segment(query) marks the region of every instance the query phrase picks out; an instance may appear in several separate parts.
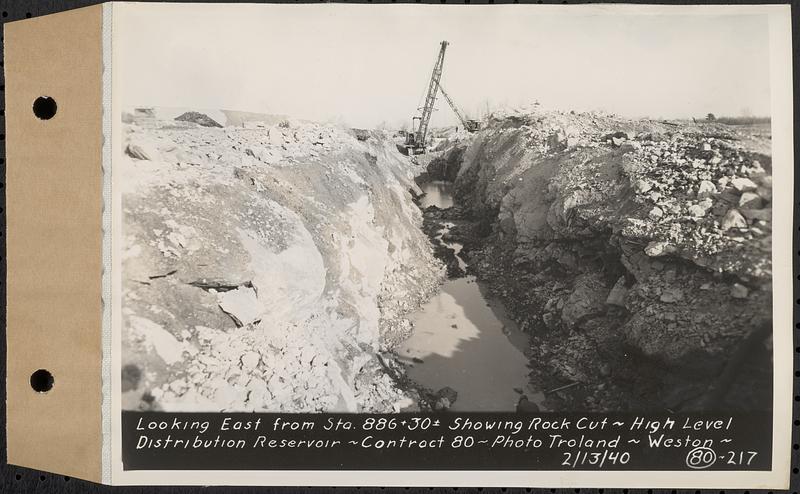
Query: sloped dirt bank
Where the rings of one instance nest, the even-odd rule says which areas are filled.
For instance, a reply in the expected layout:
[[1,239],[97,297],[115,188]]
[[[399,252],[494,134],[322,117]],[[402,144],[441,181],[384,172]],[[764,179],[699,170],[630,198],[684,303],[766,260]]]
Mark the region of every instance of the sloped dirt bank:
[[411,331],[406,316],[436,292],[443,272],[420,228],[423,219],[408,190],[417,191],[410,162],[400,157],[385,134],[304,122],[260,120],[252,115],[245,123],[208,125],[204,113],[185,113],[193,118],[162,119],[154,111],[140,110],[124,115],[124,155],[117,168],[122,195],[123,223],[123,279],[122,300],[123,407],[129,409],[257,411],[350,411],[391,412],[413,404],[417,398],[396,381],[400,368],[389,351]]
[[469,271],[485,282],[502,301],[517,324],[531,336],[531,376],[544,391],[567,387],[547,395],[547,408],[577,410],[644,410],[763,409],[771,407],[771,169],[769,128],[674,122],[631,121],[605,115],[533,112],[495,116],[486,129],[433,160],[428,167],[429,178],[448,179],[456,168],[454,207],[441,214],[457,224],[448,234],[462,244]]

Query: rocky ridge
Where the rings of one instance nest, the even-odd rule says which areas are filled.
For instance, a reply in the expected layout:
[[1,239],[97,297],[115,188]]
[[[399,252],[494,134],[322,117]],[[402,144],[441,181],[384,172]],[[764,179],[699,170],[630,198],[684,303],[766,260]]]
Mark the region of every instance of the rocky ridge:
[[152,111],[134,111],[123,116],[124,156],[115,165],[122,191],[123,226],[123,409],[302,412],[325,411],[397,411],[413,403],[414,395],[397,387],[390,349],[411,330],[404,316],[425,301],[437,287],[443,272],[420,228],[422,217],[412,200],[414,170],[384,134],[304,122],[282,121],[276,125],[213,126],[198,112],[185,113],[193,118],[158,119]]
[[[582,384],[551,396],[552,408],[621,409],[692,409],[719,406],[707,400],[735,400],[734,407],[755,408],[769,405],[769,332],[771,313],[771,168],[769,127],[624,119],[597,113],[549,112],[536,110],[495,115],[481,132],[460,142],[429,163],[428,172],[439,180],[455,177],[457,205],[448,217],[467,221],[450,233],[463,243],[472,271],[492,285],[523,328],[532,334],[533,377],[553,388],[570,383]],[[720,379],[743,367],[733,357],[743,355],[752,370],[720,389]],[[760,386],[741,386],[746,380],[756,380]],[[745,342],[752,351],[736,353]],[[760,389],[737,394],[737,389]]]

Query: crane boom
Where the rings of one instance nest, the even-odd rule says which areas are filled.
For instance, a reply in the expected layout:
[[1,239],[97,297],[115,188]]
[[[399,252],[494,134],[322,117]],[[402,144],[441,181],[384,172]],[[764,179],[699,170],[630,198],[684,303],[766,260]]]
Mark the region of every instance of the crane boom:
[[431,78],[424,106],[423,106],[418,128],[415,134],[417,146],[424,149],[426,142],[428,127],[433,110],[442,73],[445,54],[446,49],[448,45],[448,41],[442,41],[440,50],[432,72]]
[[438,85],[439,89],[441,90],[442,94],[449,105],[461,123],[464,128],[467,129],[471,127],[470,123],[461,112],[446,92],[441,84]]
[[435,103],[439,89],[458,118],[465,130],[472,132],[479,130],[480,126],[479,121],[467,119],[451,99],[442,87],[440,82],[442,74],[444,60],[446,49],[449,43],[446,41],[442,41],[439,53],[434,66],[429,84],[424,106],[420,109],[422,115],[413,117],[413,121],[420,121],[414,130],[406,136],[405,148],[406,152],[425,152],[428,129]]

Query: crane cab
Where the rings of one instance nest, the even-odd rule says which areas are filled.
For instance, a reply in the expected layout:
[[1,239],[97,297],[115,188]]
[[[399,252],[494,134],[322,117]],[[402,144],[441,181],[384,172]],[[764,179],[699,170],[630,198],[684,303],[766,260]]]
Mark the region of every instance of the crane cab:
[[408,132],[405,137],[405,154],[409,155],[416,154],[423,154],[425,151],[425,146],[419,142],[415,132]]
[[[406,133],[405,140],[405,146],[406,152],[404,153],[408,155],[417,154],[421,154],[425,152],[425,143],[420,141],[419,131],[412,130]],[[416,115],[412,120],[412,128],[417,129],[419,128],[418,120],[422,118]]]
[[471,133],[472,133],[476,132],[480,130],[481,124],[478,120],[470,119],[463,122],[465,130]]

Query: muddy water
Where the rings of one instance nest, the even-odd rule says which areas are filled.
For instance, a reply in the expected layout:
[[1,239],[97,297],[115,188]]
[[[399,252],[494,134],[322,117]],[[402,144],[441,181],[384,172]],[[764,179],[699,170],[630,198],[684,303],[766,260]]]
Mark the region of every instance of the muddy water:
[[454,205],[451,189],[451,183],[444,181],[432,181],[424,184],[421,187],[425,194],[420,201],[420,207],[424,209],[430,206],[434,205],[442,209],[446,209]]
[[[489,296],[486,287],[471,275],[445,282],[440,292],[410,318],[415,327],[412,335],[397,352],[410,365],[408,373],[413,380],[435,391],[448,386],[458,391],[458,397],[451,409],[458,411],[514,411],[522,393],[531,401],[540,403],[544,397],[529,385],[526,351],[528,339],[506,315],[501,303]],[[454,205],[448,182],[431,182],[421,186],[425,194],[420,204],[423,208],[433,205],[444,209]],[[436,240],[453,249],[462,268],[468,265],[459,255],[462,245],[445,242],[441,238],[453,224],[444,223],[436,236]]]

